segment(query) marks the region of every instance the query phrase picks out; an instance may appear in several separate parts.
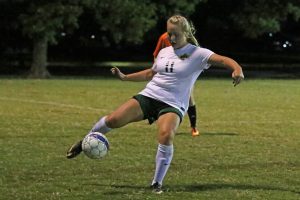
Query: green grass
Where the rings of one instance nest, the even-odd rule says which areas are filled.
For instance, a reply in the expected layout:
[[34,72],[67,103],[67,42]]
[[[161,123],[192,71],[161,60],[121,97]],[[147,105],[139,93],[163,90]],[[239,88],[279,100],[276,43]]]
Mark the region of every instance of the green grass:
[[117,80],[100,78],[98,80],[80,79],[32,80],[12,79],[0,79],[0,199],[7,200],[14,199],[61,199],[65,200],[92,199],[184,199],[188,200],[195,199],[300,199],[300,80],[248,80],[236,88],[232,87],[230,79],[213,79],[197,81],[195,91],[198,110],[198,125],[202,135],[195,138],[190,137],[188,117],[185,117],[175,138],[175,152],[173,161],[164,182],[166,192],[161,195],[152,194],[147,188],[152,178],[157,145],[155,124],[150,126],[144,121],[132,124],[107,134],[112,147],[109,154],[103,161],[91,160],[82,155],[72,160],[67,160],[64,155],[68,147],[83,136],[100,117],[110,112],[144,87],[146,83],[125,83]]

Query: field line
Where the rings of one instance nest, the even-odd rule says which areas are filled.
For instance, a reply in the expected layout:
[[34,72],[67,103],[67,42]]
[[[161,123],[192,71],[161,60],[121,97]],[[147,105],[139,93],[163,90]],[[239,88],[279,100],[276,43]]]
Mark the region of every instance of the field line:
[[69,108],[76,109],[81,109],[97,111],[102,112],[107,112],[110,110],[97,108],[86,106],[81,106],[69,104],[59,103],[60,102],[46,101],[40,101],[34,100],[22,99],[14,98],[0,97],[0,100],[3,101],[10,101],[26,103],[37,104],[47,105],[54,106]]
[[[81,106],[56,102],[50,101],[40,101],[34,100],[22,99],[14,98],[0,97],[0,101],[10,101],[26,103],[37,104],[48,105],[74,109],[89,110],[95,111],[98,112],[110,112],[110,110],[97,108],[86,106]],[[245,124],[284,124],[287,122],[282,121],[266,120],[252,121],[248,121],[240,120],[242,121],[237,121],[234,123]],[[230,124],[229,121],[225,120],[221,121],[219,120],[215,120],[217,121],[206,122],[206,124]],[[288,123],[293,124],[300,124],[300,121],[294,120],[289,120]]]

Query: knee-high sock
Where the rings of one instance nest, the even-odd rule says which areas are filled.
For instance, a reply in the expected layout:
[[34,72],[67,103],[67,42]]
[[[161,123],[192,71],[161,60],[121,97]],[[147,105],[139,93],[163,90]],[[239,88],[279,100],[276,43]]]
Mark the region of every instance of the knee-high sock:
[[164,178],[167,172],[171,162],[173,155],[173,145],[168,145],[170,146],[159,144],[158,147],[156,158],[156,168],[154,177],[152,183],[153,185],[156,181],[157,182],[160,184],[162,184]]
[[105,116],[101,118],[94,126],[91,130],[90,132],[101,132],[99,133],[105,134],[111,130],[112,129],[108,127],[105,122],[106,116]]
[[196,126],[197,115],[196,110],[196,105],[192,105],[194,106],[189,106],[188,111],[187,110],[190,121],[191,127],[195,128]]

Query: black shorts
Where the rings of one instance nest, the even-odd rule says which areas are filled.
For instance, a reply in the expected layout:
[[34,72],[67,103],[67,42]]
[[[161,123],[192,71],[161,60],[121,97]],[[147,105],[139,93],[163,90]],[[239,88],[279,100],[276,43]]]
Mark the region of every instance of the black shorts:
[[176,114],[178,115],[180,119],[180,124],[181,122],[183,117],[181,113],[178,109],[171,106],[165,103],[151,98],[140,94],[134,96],[132,97],[138,101],[140,105],[144,115],[144,119],[148,119],[149,123],[150,124],[151,124],[159,118],[159,116],[163,115],[163,114],[171,112]]

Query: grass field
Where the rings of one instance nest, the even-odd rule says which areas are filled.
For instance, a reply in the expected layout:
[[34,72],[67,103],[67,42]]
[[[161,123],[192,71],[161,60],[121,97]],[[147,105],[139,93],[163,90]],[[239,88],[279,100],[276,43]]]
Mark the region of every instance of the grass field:
[[145,83],[126,83],[112,79],[98,78],[100,79],[62,79],[42,80],[0,79],[0,186],[0,200],[21,199],[27,200],[54,199],[72,200],[85,199],[183,199],[188,200],[197,199],[276,199],[280,200],[300,199],[300,80],[266,80],[260,79],[248,80],[236,88],[232,87],[230,79],[210,79],[197,81],[195,91],[199,117],[198,125],[202,135],[195,138],[190,137],[188,119],[186,116],[175,138],[175,152],[172,164],[164,182],[165,193],[158,195],[152,194],[148,187],[152,178],[154,167],[154,159],[157,147],[155,125],[148,126],[146,121],[132,124],[107,134],[111,147],[109,155],[102,161],[91,160],[82,155],[72,160],[67,160],[64,155],[68,147],[83,136],[102,115],[107,114],[143,88]]

